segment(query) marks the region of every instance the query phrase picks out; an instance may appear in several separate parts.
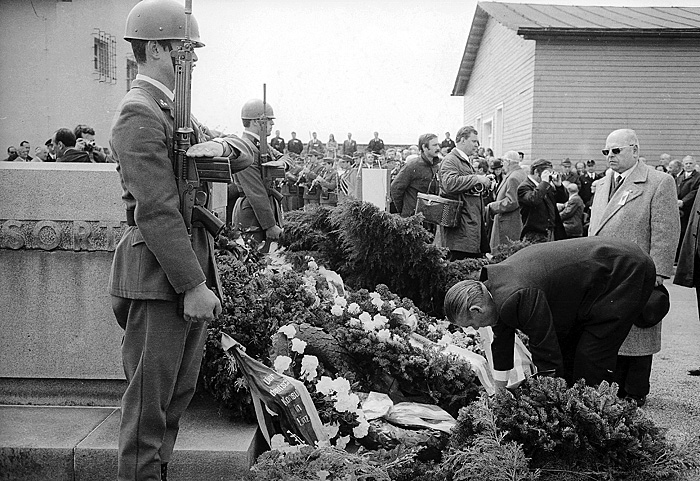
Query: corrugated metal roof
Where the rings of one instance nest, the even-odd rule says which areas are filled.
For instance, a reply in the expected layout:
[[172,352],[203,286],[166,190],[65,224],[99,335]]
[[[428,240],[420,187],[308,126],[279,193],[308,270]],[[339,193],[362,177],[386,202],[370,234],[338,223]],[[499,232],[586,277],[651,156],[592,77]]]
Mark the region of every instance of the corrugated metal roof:
[[700,37],[700,7],[620,7],[598,6],[574,6],[488,2],[479,2],[477,6],[469,36],[453,91],[452,96],[464,95],[484,31],[489,17],[527,39],[535,39],[550,36],[630,36],[641,37],[645,36],[678,38],[683,37]]
[[686,7],[620,7],[598,6],[575,6],[503,3],[495,2],[481,2],[477,5],[504,26],[516,31],[523,29],[530,30],[570,29],[579,31],[583,29],[603,29],[607,30],[626,29],[670,29],[675,31],[686,29],[700,29],[700,8]]

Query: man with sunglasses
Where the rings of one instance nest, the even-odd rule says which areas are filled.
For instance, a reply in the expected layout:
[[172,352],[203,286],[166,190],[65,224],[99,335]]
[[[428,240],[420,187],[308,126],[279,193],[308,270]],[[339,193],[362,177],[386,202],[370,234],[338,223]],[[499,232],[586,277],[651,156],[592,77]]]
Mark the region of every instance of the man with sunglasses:
[[[634,242],[653,259],[656,269],[656,286],[672,276],[675,251],[680,229],[675,182],[671,176],[647,166],[639,157],[639,141],[635,132],[629,129],[621,129],[613,132],[608,136],[603,153],[610,169],[600,181],[592,203],[589,235],[625,239]],[[643,405],[650,390],[649,381],[653,354],[659,352],[661,345],[661,322],[655,326],[648,328],[633,327],[619,351],[615,379],[620,387],[618,395],[634,399],[639,406]]]

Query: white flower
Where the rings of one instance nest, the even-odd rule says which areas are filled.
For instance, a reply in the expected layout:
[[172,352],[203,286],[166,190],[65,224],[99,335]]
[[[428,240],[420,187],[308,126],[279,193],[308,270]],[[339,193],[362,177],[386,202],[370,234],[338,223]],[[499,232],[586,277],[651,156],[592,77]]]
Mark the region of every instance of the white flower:
[[366,331],[369,332],[374,330],[374,323],[370,314],[366,312],[362,312],[362,314],[358,317],[362,324],[362,328]]
[[351,318],[347,323],[348,326],[353,327],[359,327],[363,324],[362,323],[359,319],[355,318]]
[[346,435],[341,437],[336,440],[336,447],[340,449],[346,449],[346,447],[350,440],[350,436]]
[[376,314],[373,319],[374,323],[375,323],[376,329],[380,329],[384,328],[387,324],[388,323],[388,319],[384,316],[379,314]]
[[287,442],[282,434],[276,434],[274,435],[273,435],[270,441],[270,448],[273,450],[278,450],[281,448],[290,447],[290,444]]
[[332,439],[338,434],[339,430],[339,425],[338,423],[334,423],[332,424],[323,424],[323,428],[329,439]]
[[326,395],[330,395],[334,391],[333,384],[333,380],[328,376],[321,376],[320,380],[316,384],[316,390],[322,394]]
[[334,391],[338,393],[343,394],[349,393],[351,388],[350,383],[346,378],[342,377],[338,377],[333,380],[331,384]]
[[380,342],[387,342],[391,337],[391,332],[387,329],[382,329],[377,332],[377,337]]
[[343,297],[338,296],[338,297],[335,298],[334,303],[339,306],[344,308],[345,307],[347,306],[347,300]]
[[292,325],[286,325],[279,328],[278,331],[286,335],[287,338],[291,339],[295,337],[296,335],[296,330],[294,326]]
[[282,373],[290,367],[292,360],[289,356],[280,356],[275,357],[274,364],[274,368],[278,373]]
[[415,315],[412,310],[407,310],[401,307],[393,310],[391,314],[397,314],[400,318],[401,323],[410,327],[412,331],[416,329],[418,321]]
[[291,346],[292,351],[302,354],[306,348],[307,344],[306,342],[297,338],[293,338],[295,339],[292,339],[292,348]]
[[384,302],[381,298],[373,298],[371,302],[377,309],[379,309],[383,306]]
[[445,333],[444,333],[441,339],[437,341],[437,344],[444,347],[445,346],[449,346],[447,345],[453,344],[453,338],[451,333],[447,332]]
[[285,453],[294,453],[299,452],[301,447],[300,445],[292,446],[288,443],[286,441],[283,435],[279,434],[275,434],[270,441],[270,446],[272,450],[276,450]]
[[377,299],[381,299],[381,295],[379,293],[375,292],[372,292],[368,294],[372,300]]
[[437,327],[433,324],[429,324],[428,327],[429,332],[434,333],[437,331]]
[[318,268],[318,264],[314,261],[312,260],[308,262],[308,268],[312,270],[317,270]]
[[353,302],[354,303],[349,304],[348,309],[347,307],[349,313],[352,315],[356,315],[360,313],[361,312],[361,308],[360,307],[357,303]]
[[366,419],[365,420],[363,415],[361,420],[360,418],[360,424],[357,426],[353,428],[353,436],[358,439],[367,436],[369,429],[369,424]]
[[300,372],[302,378],[306,377],[306,379],[310,381],[314,379],[317,375],[317,369],[319,365],[318,357],[311,355],[305,355],[302,359]]
[[337,304],[334,304],[331,308],[331,313],[336,316],[342,316],[344,311],[343,307]]
[[356,393],[338,392],[336,395],[336,399],[334,407],[338,412],[357,412],[360,401]]
[[389,303],[388,303],[391,309],[395,309],[396,308],[396,304],[394,300],[390,300]]

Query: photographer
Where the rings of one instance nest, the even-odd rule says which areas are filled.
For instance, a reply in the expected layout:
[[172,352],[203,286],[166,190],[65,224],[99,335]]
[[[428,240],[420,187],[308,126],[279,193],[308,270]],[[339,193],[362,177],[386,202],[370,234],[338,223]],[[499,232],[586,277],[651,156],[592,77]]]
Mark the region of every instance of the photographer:
[[74,128],[74,134],[76,138],[76,149],[86,152],[93,163],[102,163],[107,162],[107,157],[102,147],[96,145],[95,140],[95,132],[93,128],[84,124],[80,124]]
[[566,238],[566,233],[556,205],[558,203],[565,203],[568,199],[568,194],[562,183],[560,174],[554,172],[550,161],[543,159],[537,159],[531,166],[531,172],[527,179],[518,186],[518,199],[523,223],[523,227],[520,238],[535,243],[547,242]]

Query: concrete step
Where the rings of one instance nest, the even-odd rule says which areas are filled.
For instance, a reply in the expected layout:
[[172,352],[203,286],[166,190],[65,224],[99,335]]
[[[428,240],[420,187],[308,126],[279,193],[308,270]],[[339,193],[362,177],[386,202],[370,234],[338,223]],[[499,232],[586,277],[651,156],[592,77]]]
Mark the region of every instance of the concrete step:
[[[25,481],[96,481],[117,479],[117,446],[120,411],[118,407],[0,405],[0,480]],[[256,425],[229,421],[210,397],[199,396],[195,398],[183,417],[177,443],[169,468],[169,478],[176,480],[199,481],[227,481],[240,480],[266,445]]]

